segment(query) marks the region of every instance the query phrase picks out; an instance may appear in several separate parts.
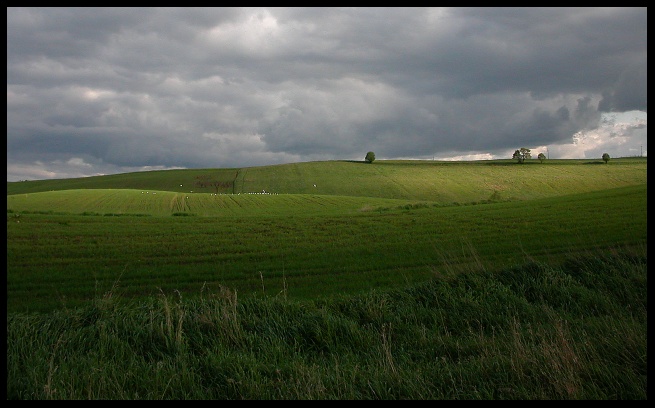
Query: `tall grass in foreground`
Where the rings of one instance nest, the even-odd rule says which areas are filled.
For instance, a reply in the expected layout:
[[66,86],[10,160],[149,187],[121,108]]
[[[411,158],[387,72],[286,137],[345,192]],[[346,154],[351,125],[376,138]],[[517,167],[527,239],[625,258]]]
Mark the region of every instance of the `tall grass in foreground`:
[[237,292],[225,287],[189,300],[176,292],[135,302],[116,297],[111,290],[88,306],[42,314],[9,313],[7,324],[7,399],[440,399],[647,399],[647,329],[646,247],[641,256],[617,251],[570,259],[556,267],[534,262],[495,273],[477,270],[385,291],[374,290],[365,294],[310,301],[293,301],[284,295],[240,300]]

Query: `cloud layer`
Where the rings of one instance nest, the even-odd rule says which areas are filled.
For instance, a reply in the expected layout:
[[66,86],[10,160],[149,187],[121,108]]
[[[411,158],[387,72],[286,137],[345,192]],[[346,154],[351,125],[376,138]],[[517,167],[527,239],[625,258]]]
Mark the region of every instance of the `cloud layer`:
[[409,158],[509,158],[516,148],[549,149],[550,157],[600,157],[606,150],[612,157],[646,154],[647,8],[7,8],[7,140],[8,180],[60,178],[164,168],[240,167],[314,160],[363,159],[367,151],[374,151],[378,159]]

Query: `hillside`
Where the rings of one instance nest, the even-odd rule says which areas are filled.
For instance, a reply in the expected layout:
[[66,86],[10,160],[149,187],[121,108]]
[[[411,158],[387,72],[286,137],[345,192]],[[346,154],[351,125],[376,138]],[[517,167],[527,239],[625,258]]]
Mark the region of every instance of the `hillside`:
[[[315,162],[236,169],[158,171],[78,179],[9,183],[7,201],[7,305],[12,310],[45,310],[84,302],[118,281],[130,296],[150,295],[161,290],[177,290],[189,296],[220,284],[238,290],[241,296],[284,292],[292,297],[311,298],[338,293],[360,293],[374,287],[392,287],[473,268],[496,270],[531,259],[558,263],[563,257],[595,251],[644,248],[647,240],[647,169],[645,160],[619,161],[609,165],[573,161],[520,165],[508,162],[443,163],[435,162]],[[194,188],[194,192],[177,191],[210,172],[233,175],[235,193],[214,192],[208,187]]]
[[75,189],[11,195],[7,197],[7,211],[37,213],[101,215],[148,215],[157,216],[184,215],[220,217],[258,215],[276,216],[283,215],[314,216],[319,215],[343,215],[406,206],[426,206],[430,203],[413,200],[390,199],[370,197],[305,194],[278,194],[256,193],[219,194],[211,193],[180,193],[165,191],[122,189]]
[[140,172],[82,178],[12,182],[7,182],[7,196],[61,190],[104,189],[123,189],[191,194],[239,194],[264,192],[274,194],[308,194],[324,196],[343,196],[425,201],[445,205],[476,202],[487,200],[500,201],[527,200],[643,184],[647,182],[647,158],[613,159],[606,165],[601,161],[569,160],[554,160],[541,163],[537,161],[520,165],[508,160],[464,162],[416,161],[376,161],[372,164],[348,161],[305,162],[269,166],[223,169],[190,169]]

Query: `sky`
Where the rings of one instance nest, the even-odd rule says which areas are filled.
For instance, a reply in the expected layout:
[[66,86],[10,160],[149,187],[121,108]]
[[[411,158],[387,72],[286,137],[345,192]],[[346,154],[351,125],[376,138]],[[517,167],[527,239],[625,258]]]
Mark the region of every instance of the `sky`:
[[7,8],[7,181],[81,177],[152,170],[188,168],[234,168],[324,160],[362,160],[372,150],[378,159],[459,160],[508,159],[521,147],[531,148],[533,159],[541,152],[549,158],[600,158],[604,152],[614,157],[647,155],[647,8],[303,8]]

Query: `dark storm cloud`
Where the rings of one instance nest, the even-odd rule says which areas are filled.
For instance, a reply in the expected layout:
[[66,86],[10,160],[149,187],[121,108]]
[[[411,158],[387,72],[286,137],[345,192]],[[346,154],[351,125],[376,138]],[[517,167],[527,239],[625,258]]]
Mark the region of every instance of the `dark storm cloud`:
[[[297,161],[333,159],[362,159],[367,151],[374,150],[378,158],[417,158],[480,155],[509,158],[515,148],[572,143],[573,136],[596,131],[605,112],[646,111],[647,9],[639,8],[493,8],[7,8],[7,141],[8,179],[68,177],[156,168],[252,166]],[[645,119],[624,134],[645,139]]]

